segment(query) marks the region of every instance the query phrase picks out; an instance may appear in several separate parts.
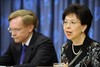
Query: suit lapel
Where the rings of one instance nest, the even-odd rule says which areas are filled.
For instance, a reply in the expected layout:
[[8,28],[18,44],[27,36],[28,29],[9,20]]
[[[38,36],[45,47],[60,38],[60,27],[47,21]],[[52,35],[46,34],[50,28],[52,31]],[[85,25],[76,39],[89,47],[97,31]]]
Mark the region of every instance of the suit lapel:
[[33,35],[29,44],[29,45],[26,50],[26,55],[24,61],[24,63],[28,62],[32,53],[34,53],[33,50],[36,44],[35,45],[36,39],[38,34],[34,31]]
[[[16,61],[17,59],[16,63],[19,64],[21,52],[21,44],[15,44],[14,43],[16,52],[14,52],[15,54],[14,53],[15,59]],[[17,58],[16,59],[16,57],[17,57]]]
[[31,47],[27,47],[25,58],[23,63],[29,62],[28,61],[32,52],[31,48],[32,49]]

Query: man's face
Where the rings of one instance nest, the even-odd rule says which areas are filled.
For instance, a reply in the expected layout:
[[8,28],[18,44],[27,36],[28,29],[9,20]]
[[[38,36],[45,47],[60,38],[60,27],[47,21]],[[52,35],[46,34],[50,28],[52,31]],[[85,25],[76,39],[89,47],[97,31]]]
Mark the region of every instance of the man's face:
[[23,24],[22,17],[17,17],[13,19],[10,21],[9,29],[11,33],[12,38],[13,38],[16,43],[25,43],[29,37],[33,29],[34,28],[30,25],[31,26],[26,26]]

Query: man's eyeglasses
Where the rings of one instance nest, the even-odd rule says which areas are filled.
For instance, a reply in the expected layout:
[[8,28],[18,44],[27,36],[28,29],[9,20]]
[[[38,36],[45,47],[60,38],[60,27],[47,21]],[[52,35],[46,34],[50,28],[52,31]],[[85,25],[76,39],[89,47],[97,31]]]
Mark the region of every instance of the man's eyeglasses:
[[18,32],[22,29],[21,28],[17,28],[13,29],[12,28],[8,28],[8,30],[10,33],[14,32]]

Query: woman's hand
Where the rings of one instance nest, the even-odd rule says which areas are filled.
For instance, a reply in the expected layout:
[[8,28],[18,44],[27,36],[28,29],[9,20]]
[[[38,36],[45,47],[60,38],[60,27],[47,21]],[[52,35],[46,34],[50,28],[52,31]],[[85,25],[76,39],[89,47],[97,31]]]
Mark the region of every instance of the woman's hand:
[[53,67],[68,67],[68,63],[64,64],[66,63],[54,63]]
[[68,63],[64,64],[66,63],[62,63],[63,67],[68,67]]

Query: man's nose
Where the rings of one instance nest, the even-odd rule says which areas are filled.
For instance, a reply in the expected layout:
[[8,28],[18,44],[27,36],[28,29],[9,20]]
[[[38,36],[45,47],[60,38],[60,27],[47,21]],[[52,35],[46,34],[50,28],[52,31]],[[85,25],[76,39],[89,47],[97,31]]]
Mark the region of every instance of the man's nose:
[[14,37],[16,34],[16,32],[12,31],[11,33],[11,37]]

